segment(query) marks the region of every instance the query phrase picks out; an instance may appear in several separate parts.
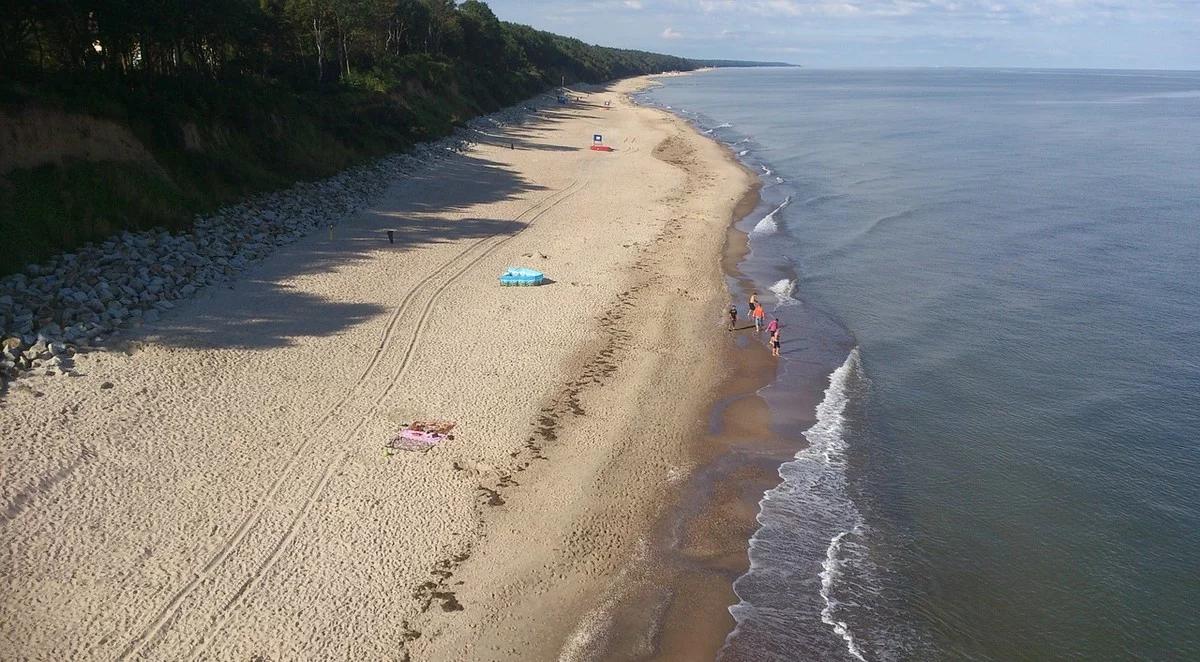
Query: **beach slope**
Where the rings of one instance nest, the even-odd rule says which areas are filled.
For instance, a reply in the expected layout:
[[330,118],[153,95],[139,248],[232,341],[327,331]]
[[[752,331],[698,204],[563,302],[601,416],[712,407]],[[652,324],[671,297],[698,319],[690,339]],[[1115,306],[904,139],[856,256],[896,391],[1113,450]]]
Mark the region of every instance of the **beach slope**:
[[[602,642],[604,610],[692,462],[704,411],[722,375],[724,285],[718,261],[733,208],[752,179],[720,147],[664,112],[633,106],[625,94],[646,82],[635,80],[585,94],[570,105],[540,110],[525,123],[482,135],[477,145],[397,183],[365,212],[275,253],[229,287],[213,287],[115,348],[78,357],[79,377],[33,377],[13,384],[0,405],[0,450],[4,476],[0,521],[0,650],[34,659],[551,659],[579,657]],[[455,437],[424,453],[385,454],[383,442],[414,417],[456,420]],[[544,270],[552,282],[540,287],[500,288],[496,278],[510,265]],[[610,154],[589,149],[594,133],[615,149]]]

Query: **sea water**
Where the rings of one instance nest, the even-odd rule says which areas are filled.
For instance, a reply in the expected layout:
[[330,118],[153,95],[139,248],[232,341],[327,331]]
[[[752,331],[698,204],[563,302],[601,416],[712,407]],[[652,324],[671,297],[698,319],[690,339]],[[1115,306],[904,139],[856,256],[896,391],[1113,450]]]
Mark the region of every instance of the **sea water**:
[[763,391],[780,431],[807,442],[779,469],[780,484],[762,496],[758,530],[748,545],[751,569],[735,583],[737,624],[720,656],[729,660],[998,660],[1115,659],[1200,660],[1200,200],[1200,72],[984,70],[819,71],[802,69],[740,69],[671,78],[641,97],[644,103],[677,108],[762,176],[762,205],[742,223],[752,249],[742,267],[784,327],[780,379]]

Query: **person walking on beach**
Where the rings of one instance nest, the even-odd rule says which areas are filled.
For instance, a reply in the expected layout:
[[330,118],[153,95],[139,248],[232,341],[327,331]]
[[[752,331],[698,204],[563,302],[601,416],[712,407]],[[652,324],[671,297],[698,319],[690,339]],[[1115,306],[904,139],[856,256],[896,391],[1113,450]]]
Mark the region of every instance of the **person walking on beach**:
[[773,357],[780,357],[780,333],[778,327],[772,332],[770,343]]
[[759,304],[758,299],[757,292],[752,292],[752,293],[749,299],[748,308],[748,315],[752,317],[756,308]]
[[753,309],[752,316],[754,321],[756,332],[761,332],[762,328],[761,328],[765,313],[761,305],[757,304]]
[[736,327],[738,312],[736,304],[731,303],[728,313],[729,319],[729,331],[734,331]]
[[768,333],[773,337],[780,327],[779,322],[777,318],[773,318],[771,322],[767,325],[766,329]]

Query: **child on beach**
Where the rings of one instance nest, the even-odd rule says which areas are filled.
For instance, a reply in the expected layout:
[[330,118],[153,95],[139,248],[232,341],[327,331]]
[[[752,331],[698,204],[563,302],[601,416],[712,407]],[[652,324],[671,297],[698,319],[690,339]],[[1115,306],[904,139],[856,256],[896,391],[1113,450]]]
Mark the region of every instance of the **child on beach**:
[[780,357],[780,340],[779,331],[778,327],[772,332],[770,343],[773,357]]
[[729,331],[735,330],[738,313],[737,309],[736,304],[731,303],[728,313],[729,319]]
[[777,318],[773,318],[771,322],[767,325],[766,329],[768,333],[774,336],[780,327],[779,322]]
[[753,310],[752,314],[755,325],[756,332],[761,332],[761,328],[762,322],[765,316],[765,312],[761,305],[756,304]]
[[757,292],[752,292],[752,293],[749,299],[748,308],[748,315],[753,316],[755,309],[759,306]]

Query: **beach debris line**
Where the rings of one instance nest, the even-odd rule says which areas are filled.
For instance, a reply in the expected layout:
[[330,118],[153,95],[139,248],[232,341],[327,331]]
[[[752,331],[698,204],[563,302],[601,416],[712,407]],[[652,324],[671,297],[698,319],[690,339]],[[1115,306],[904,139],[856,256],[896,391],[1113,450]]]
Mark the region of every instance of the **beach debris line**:
[[520,267],[510,267],[499,279],[501,285],[506,286],[535,286],[544,284],[546,279],[543,272],[528,268]]
[[446,440],[454,440],[454,435],[450,433],[456,426],[455,422],[443,420],[417,420],[404,426],[400,431],[388,439],[384,446],[388,451],[389,457],[392,450],[415,451],[424,452]]

